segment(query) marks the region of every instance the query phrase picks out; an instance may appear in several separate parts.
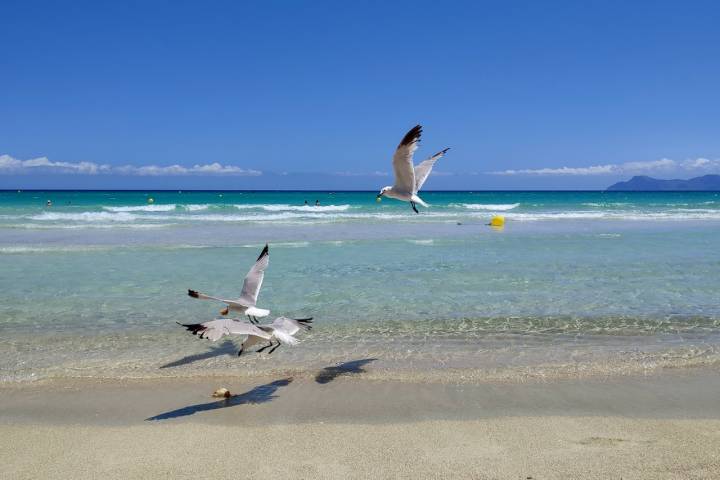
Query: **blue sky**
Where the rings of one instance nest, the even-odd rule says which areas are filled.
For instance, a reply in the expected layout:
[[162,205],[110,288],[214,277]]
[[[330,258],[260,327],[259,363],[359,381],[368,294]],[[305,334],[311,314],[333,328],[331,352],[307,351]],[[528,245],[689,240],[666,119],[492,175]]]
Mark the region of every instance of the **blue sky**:
[[451,149],[425,187],[429,189],[598,188],[639,173],[677,179],[720,171],[720,31],[717,27],[720,9],[715,2],[612,1],[376,2],[301,1],[225,2],[19,2],[4,0],[0,10],[0,188],[375,188],[392,183],[390,157],[401,136],[417,122],[426,128],[417,161],[449,145]]

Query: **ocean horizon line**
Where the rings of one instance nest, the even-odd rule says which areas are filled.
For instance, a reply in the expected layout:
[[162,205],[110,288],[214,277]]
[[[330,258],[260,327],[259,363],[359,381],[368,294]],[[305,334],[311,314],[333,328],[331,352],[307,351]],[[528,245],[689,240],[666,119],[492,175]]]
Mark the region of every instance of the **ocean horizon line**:
[[[380,189],[351,189],[347,190],[331,189],[207,189],[185,189],[181,188],[149,189],[74,189],[0,188],[0,192],[109,192],[170,192],[174,193],[181,192],[225,192],[292,193],[318,192],[325,193],[376,193]],[[423,194],[432,193],[556,193],[596,193],[625,194],[630,192],[624,191],[611,191],[604,189],[456,189],[430,190],[423,190]],[[675,190],[660,191],[656,190],[637,190],[629,193],[709,193],[713,190],[699,190],[695,191]]]

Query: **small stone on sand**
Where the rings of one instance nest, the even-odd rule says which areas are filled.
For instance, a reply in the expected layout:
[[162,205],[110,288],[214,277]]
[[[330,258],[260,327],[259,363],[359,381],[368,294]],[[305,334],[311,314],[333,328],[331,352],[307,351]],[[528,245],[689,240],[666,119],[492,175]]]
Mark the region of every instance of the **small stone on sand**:
[[228,398],[232,395],[231,394],[229,390],[225,388],[221,388],[213,392],[212,396],[215,397],[219,397]]

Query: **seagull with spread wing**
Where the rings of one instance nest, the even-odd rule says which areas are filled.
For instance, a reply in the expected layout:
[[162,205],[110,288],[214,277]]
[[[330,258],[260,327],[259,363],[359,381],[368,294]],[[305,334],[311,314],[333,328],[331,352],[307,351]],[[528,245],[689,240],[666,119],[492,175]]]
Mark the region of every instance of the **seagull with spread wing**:
[[255,325],[245,320],[229,318],[221,318],[198,324],[183,324],[176,322],[200,338],[216,341],[226,335],[246,335],[237,356],[242,354],[245,349],[265,341],[270,343],[257,350],[258,353],[268,348],[272,347],[267,354],[271,354],[282,344],[295,345],[299,342],[294,336],[300,329],[311,330],[312,318],[298,319],[292,319],[284,317],[278,317],[271,324],[261,325]]
[[217,300],[227,305],[224,309],[220,311],[220,315],[228,315],[231,310],[247,316],[255,323],[257,323],[257,317],[264,317],[269,315],[270,311],[256,307],[257,298],[264,279],[264,273],[269,263],[269,256],[268,245],[266,244],[256,262],[245,277],[240,298],[229,300],[207,295],[193,290],[188,290],[188,295],[194,298],[212,300]]
[[[270,344],[257,351],[259,352],[270,346],[275,346],[267,353],[271,353],[282,343],[292,345],[298,344],[298,340],[281,329],[276,330],[271,328],[262,328],[245,320],[229,318],[220,318],[210,321],[197,324],[183,324],[177,323],[202,339],[208,339],[214,342],[227,335],[244,335],[246,337],[238,353],[238,357],[242,354],[244,349],[248,346],[254,345],[263,341],[268,341]],[[277,341],[277,345],[273,345],[273,340]]]
[[428,208],[428,206],[417,194],[427,179],[436,161],[442,157],[450,148],[446,148],[415,166],[413,164],[413,155],[418,146],[422,131],[422,125],[415,125],[404,137],[397,148],[393,157],[393,167],[395,178],[395,185],[383,187],[376,198],[380,199],[384,196],[410,202],[413,210],[418,213],[416,203]]
[[[308,331],[312,329],[312,318],[293,319],[281,316],[275,319],[271,324],[257,325],[259,329],[272,334],[272,338],[269,339],[269,343],[257,350],[257,354],[268,348],[273,347],[267,352],[271,354],[282,344],[286,344],[293,345],[297,343],[297,339],[293,336],[301,330]],[[247,348],[262,342],[263,338],[258,336],[249,336],[243,343],[239,355]],[[273,345],[273,339],[277,339],[277,343]]]

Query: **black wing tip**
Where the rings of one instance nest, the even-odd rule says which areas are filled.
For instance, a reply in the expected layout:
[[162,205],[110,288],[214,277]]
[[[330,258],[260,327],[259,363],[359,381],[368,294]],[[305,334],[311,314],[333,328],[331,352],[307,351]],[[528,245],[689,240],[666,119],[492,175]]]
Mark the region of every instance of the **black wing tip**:
[[449,146],[448,148],[446,148],[436,154],[436,156],[439,155],[444,155],[448,150],[449,152],[450,148]]
[[311,317],[309,318],[297,319],[293,319],[297,322],[303,327],[307,330],[311,330],[313,325],[309,325],[312,323],[313,318]]
[[195,298],[199,298],[199,294],[197,291],[190,289],[188,289],[188,295],[191,297]]
[[266,243],[262,251],[257,260],[259,261],[261,259],[265,256],[269,255],[269,245]]
[[408,145],[419,140],[421,136],[422,132],[422,127],[419,123],[411,129],[403,138],[400,144],[402,146]]
[[196,335],[201,332],[201,339],[202,337],[202,332],[203,332],[208,328],[200,324],[182,324],[178,322],[175,322],[179,325],[186,328],[189,331]]

